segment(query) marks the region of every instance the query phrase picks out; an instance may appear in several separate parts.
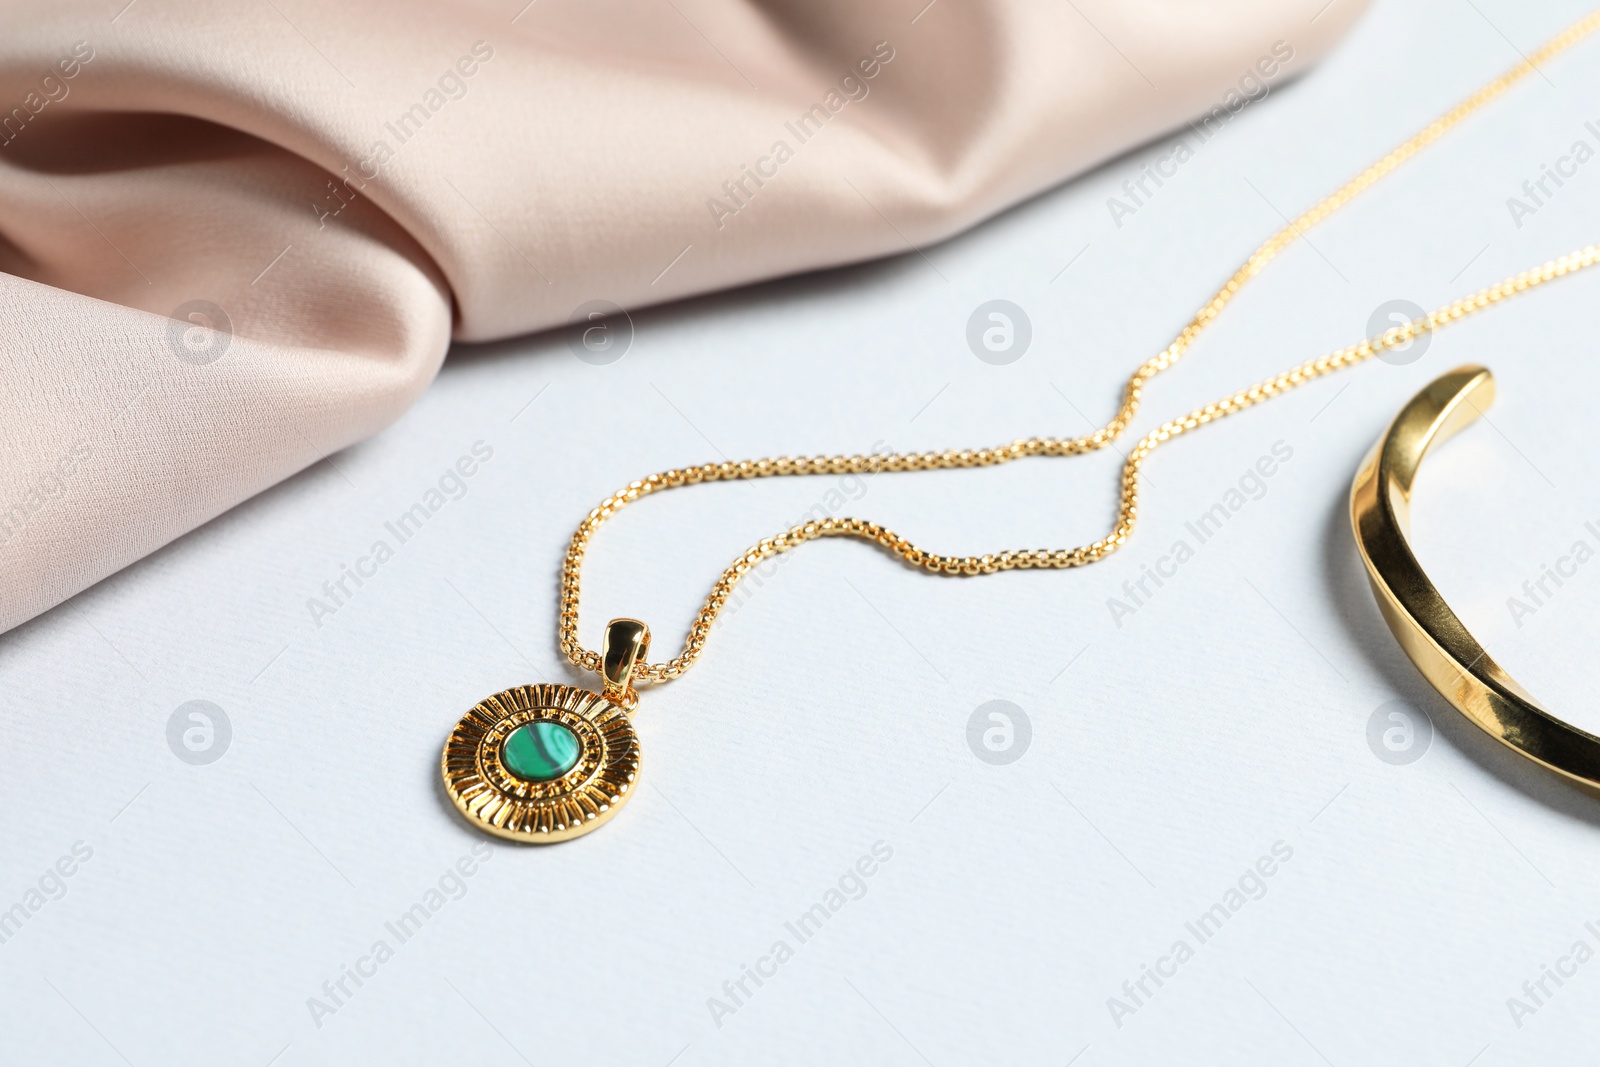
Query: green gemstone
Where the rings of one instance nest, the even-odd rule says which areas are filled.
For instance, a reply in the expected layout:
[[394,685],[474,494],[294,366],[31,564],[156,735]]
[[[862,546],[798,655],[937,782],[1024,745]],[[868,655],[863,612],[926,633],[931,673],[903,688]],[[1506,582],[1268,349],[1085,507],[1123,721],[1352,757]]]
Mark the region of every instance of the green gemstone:
[[544,721],[524,725],[511,732],[504,743],[502,756],[505,766],[514,774],[526,780],[541,782],[556,779],[568,772],[578,761],[582,747],[575,733],[567,727],[555,722]]

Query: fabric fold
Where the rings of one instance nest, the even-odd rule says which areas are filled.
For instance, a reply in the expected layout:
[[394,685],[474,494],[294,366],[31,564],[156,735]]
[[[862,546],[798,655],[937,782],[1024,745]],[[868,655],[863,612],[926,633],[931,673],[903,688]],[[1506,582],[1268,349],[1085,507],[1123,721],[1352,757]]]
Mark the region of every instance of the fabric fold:
[[595,0],[585,4],[420,0],[220,6],[200,0],[32,5],[0,0],[8,31],[0,46],[0,526],[0,630],[9,629],[314,462],[387,426],[428,386],[451,340],[490,341],[559,325],[590,300],[634,308],[757,280],[895,253],[936,241],[1148,139],[1308,69],[1361,12],[1357,0],[1221,0],[1199,7],[1162,0],[972,0],[765,0]]

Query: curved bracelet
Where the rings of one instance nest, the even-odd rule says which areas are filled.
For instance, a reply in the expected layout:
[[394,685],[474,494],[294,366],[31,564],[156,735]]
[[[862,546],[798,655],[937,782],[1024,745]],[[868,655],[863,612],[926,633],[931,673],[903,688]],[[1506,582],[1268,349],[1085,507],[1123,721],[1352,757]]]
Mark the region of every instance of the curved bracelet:
[[1405,405],[1365,460],[1353,482],[1350,505],[1352,528],[1381,612],[1400,645],[1431,685],[1469,720],[1512,750],[1593,790],[1600,785],[1600,738],[1566,723],[1543,708],[1496,663],[1467,630],[1425,574],[1408,544],[1410,495],[1419,466],[1428,451],[1474,421],[1494,399],[1494,378],[1487,368],[1465,365],[1433,381]]

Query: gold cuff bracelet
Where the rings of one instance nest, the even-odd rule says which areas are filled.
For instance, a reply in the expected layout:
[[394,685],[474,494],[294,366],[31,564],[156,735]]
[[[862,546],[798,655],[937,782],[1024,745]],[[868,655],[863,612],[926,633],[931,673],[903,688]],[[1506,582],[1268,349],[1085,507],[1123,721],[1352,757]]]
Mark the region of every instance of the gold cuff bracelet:
[[1516,752],[1593,790],[1600,785],[1600,737],[1576,728],[1545,710],[1489,656],[1443,599],[1418,562],[1408,543],[1410,495],[1417,472],[1429,450],[1471,423],[1494,400],[1494,376],[1485,368],[1465,365],[1434,380],[1405,405],[1363,463],[1352,485],[1350,506],[1353,531],[1380,610],[1402,648],[1432,686],[1471,722]]

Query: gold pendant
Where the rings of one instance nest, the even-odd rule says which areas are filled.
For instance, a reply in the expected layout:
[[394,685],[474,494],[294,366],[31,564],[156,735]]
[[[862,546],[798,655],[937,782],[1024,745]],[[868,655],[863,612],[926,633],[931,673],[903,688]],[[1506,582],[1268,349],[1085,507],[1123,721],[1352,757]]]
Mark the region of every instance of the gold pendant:
[[603,691],[599,693],[572,686],[548,684],[518,686],[487,697],[467,712],[452,731],[443,749],[441,768],[445,788],[458,810],[479,830],[524,843],[556,843],[586,834],[614,816],[636,788],[640,767],[639,742],[629,717],[638,701],[631,682],[636,664],[644,660],[649,644],[649,628],[634,619],[617,619],[608,624],[602,654]]

